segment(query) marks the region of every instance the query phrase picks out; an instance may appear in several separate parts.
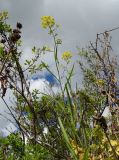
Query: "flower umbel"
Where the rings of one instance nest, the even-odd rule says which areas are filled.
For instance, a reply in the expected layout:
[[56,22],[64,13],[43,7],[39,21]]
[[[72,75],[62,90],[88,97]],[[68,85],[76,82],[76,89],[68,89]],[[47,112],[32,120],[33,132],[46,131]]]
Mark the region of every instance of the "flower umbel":
[[71,58],[72,57],[72,53],[69,51],[65,51],[62,55],[62,59],[66,61],[69,61]]
[[41,22],[42,28],[47,29],[45,28],[52,27],[55,25],[55,21],[53,17],[51,16],[42,16],[41,18]]

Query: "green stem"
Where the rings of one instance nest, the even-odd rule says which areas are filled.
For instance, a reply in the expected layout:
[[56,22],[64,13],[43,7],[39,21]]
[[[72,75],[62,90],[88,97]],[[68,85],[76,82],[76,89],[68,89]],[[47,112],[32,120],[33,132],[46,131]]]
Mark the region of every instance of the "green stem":
[[60,86],[62,94],[63,98],[64,97],[64,93],[62,85],[60,73],[58,65],[59,63],[57,55],[58,46],[57,45],[56,39],[54,33],[51,28],[49,28],[51,33],[52,33],[53,38],[54,42],[54,56],[56,68],[58,75]]
[[117,155],[113,147],[107,134],[107,132],[105,132],[106,137],[109,143],[112,150],[113,154],[115,158],[115,160],[119,160],[118,159]]

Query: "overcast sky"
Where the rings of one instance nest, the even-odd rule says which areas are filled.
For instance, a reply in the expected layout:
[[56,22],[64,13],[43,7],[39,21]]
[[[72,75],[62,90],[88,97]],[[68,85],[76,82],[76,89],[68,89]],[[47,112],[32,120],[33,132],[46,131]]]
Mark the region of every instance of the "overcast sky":
[[[119,16],[119,1],[117,0],[19,0],[21,1],[15,0],[0,0],[0,10],[8,10],[10,19],[9,20],[12,25],[15,25],[17,21],[20,21],[23,25],[23,34],[24,44],[27,49],[33,45],[38,44],[38,45],[49,42],[50,40],[47,35],[46,31],[42,30],[40,26],[40,20],[41,16],[46,15],[52,15],[55,19],[58,24],[61,24],[61,30],[63,41],[63,47],[67,49],[67,48],[72,50],[74,49],[76,45],[83,46],[85,46],[90,40],[94,40],[95,36],[97,32],[101,32],[119,26],[118,18]],[[119,31],[116,31],[116,36],[118,32],[119,34]]]
[[[50,15],[54,17],[57,23],[61,25],[60,34],[61,39],[62,37],[63,43],[62,48],[60,49],[62,53],[65,50],[71,50],[75,55],[76,51],[76,46],[79,46],[80,48],[84,47],[88,44],[90,40],[94,42],[97,32],[99,33],[119,26],[119,20],[118,22],[119,14],[119,0],[0,0],[0,12],[5,10],[9,12],[9,22],[12,26],[16,26],[16,22],[21,22],[23,25],[22,40],[23,38],[23,50],[24,54],[23,59],[28,58],[31,53],[31,48],[35,45],[40,47],[44,44],[51,44],[51,38],[48,36],[47,31],[43,30],[40,25],[40,20],[41,16],[46,15]],[[112,32],[113,40],[113,45],[114,53],[118,55],[119,44],[119,30]],[[52,65],[52,59],[48,57],[47,60]],[[0,126],[2,126],[2,119],[0,119]]]

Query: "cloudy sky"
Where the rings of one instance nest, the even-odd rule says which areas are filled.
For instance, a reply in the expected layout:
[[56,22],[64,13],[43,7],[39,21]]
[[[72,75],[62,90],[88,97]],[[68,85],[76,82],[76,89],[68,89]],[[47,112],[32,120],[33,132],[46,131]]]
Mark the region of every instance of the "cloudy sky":
[[[118,22],[119,12],[119,0],[18,0],[0,0],[0,12],[5,10],[9,12],[9,22],[12,26],[16,26],[16,22],[21,22],[23,25],[22,39],[23,41],[23,55],[22,59],[29,58],[31,54],[31,47],[35,46],[39,47],[45,44],[52,44],[51,37],[48,36],[47,31],[43,30],[40,25],[40,20],[41,16],[46,15],[50,15],[54,17],[57,23],[61,25],[60,30],[60,36],[63,40],[63,44],[61,48],[60,47],[60,52],[67,50],[73,51],[74,56],[77,51],[75,46],[79,46],[80,48],[84,47],[88,44],[90,40],[94,42],[96,34],[105,31],[119,26],[119,20]],[[112,32],[113,41],[112,39],[114,54],[118,55],[119,45],[118,46],[119,40],[119,30]],[[51,56],[46,56],[46,61],[53,66],[53,64]],[[3,127],[3,120],[1,117],[0,122],[0,127]],[[1,108],[2,112],[4,110],[2,106]],[[4,125],[5,127],[5,122]]]
[[[67,49],[75,50],[75,45],[81,46],[85,46],[90,40],[94,40],[95,36],[97,32],[101,32],[119,26],[118,18],[119,14],[119,1],[117,0],[33,0],[19,0],[21,1],[15,0],[0,0],[0,10],[7,10],[9,13],[9,18],[10,16],[9,22],[14,26],[18,20],[19,21],[23,24],[23,33],[24,45],[26,49],[34,45],[40,45],[48,42],[48,44],[51,40],[48,36],[46,31],[42,30],[40,26],[40,20],[41,16],[46,15],[52,15],[55,19],[58,24],[61,24],[61,36],[63,40],[63,48]],[[117,35],[118,31],[116,31],[115,35]],[[114,36],[115,41],[119,41],[115,38]]]

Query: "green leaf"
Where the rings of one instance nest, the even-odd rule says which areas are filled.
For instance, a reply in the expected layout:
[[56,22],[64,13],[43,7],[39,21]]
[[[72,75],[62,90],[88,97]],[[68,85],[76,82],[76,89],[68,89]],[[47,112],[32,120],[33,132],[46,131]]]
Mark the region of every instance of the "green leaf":
[[36,52],[36,48],[35,45],[32,49],[32,53],[35,53]]
[[3,55],[4,49],[3,47],[0,47],[0,57],[4,56]]
[[61,120],[59,116],[58,119],[63,135],[66,142],[66,144],[68,148],[71,153],[72,156],[74,160],[78,160],[78,159],[74,151],[74,150],[71,145],[67,134]]
[[89,148],[87,148],[84,153],[83,160],[89,160],[88,156],[89,154]]

